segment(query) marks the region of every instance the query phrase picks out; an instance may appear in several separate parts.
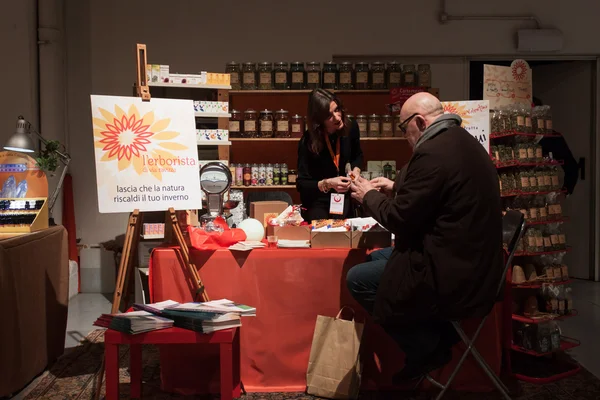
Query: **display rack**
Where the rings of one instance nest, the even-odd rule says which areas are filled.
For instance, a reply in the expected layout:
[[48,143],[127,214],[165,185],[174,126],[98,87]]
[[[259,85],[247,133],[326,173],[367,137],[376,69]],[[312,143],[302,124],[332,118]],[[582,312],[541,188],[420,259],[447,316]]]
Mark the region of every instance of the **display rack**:
[[48,228],[48,206],[47,198],[0,198],[0,233],[5,234],[17,234],[34,232]]
[[[572,281],[566,276],[547,278],[535,263],[541,257],[563,254],[568,252],[572,249],[564,243],[555,244],[555,239],[550,240],[551,248],[547,248],[544,236],[544,246],[536,248],[533,252],[527,242],[521,243],[515,254],[515,258],[507,276],[506,304],[513,304],[513,309],[506,312],[505,347],[507,351],[507,368],[509,373],[519,379],[528,382],[542,384],[554,382],[577,373],[580,369],[580,365],[558,358],[559,353],[579,346],[580,342],[574,339],[565,337],[556,332],[549,336],[539,333],[559,321],[577,316],[577,310],[563,309],[563,313],[545,312],[534,313],[525,315],[523,307],[515,299],[541,298],[542,291],[550,287],[564,287]],[[491,138],[492,149],[491,155],[499,174],[503,202],[511,201],[525,215],[526,221],[524,241],[530,240],[532,236],[526,236],[529,229],[545,229],[547,225],[560,226],[570,220],[559,212],[546,212],[547,202],[526,201],[536,196],[540,199],[548,195],[558,198],[566,192],[556,184],[557,176],[552,179],[549,188],[547,184],[548,178],[545,171],[563,165],[563,161],[550,159],[545,153],[540,160],[539,153],[532,161],[530,147],[527,157],[523,158],[522,148],[535,145],[536,137],[560,137],[554,133],[539,135],[513,131],[492,133]],[[513,283],[513,268],[527,260],[535,260],[532,264],[536,270],[536,277],[528,282]],[[550,351],[541,351],[529,336],[524,339],[528,332],[539,341],[547,338],[550,342]],[[503,187],[502,181],[506,174],[516,176],[515,186]],[[527,346],[517,342],[517,335]],[[552,204],[553,211],[557,211],[557,204]],[[515,150],[519,145],[521,152]]]

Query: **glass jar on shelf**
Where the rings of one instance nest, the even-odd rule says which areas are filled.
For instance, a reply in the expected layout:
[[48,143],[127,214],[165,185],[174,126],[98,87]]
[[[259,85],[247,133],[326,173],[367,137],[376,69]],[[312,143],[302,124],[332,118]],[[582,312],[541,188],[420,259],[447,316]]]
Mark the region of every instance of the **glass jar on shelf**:
[[236,62],[229,62],[226,66],[226,71],[230,76],[230,84],[232,90],[240,90],[242,81],[242,72],[241,65]]
[[537,106],[532,109],[531,115],[532,123],[532,133],[540,134],[544,134],[545,132],[545,120],[542,114],[542,108],[539,106]]
[[415,65],[413,64],[404,64],[402,68],[402,72],[403,84],[404,87],[414,87],[417,82]]
[[528,162],[527,145],[526,143],[518,143],[516,147],[517,147],[516,156],[519,163],[525,164]]
[[358,115],[357,115],[355,119],[357,123],[359,129],[360,137],[367,137],[368,135],[368,119],[366,115],[360,114]]
[[265,186],[266,184],[266,165],[261,163],[258,167],[258,185],[261,186]]
[[538,220],[541,221],[546,221],[548,218],[548,209],[546,201],[545,196],[541,195],[543,196],[536,196],[534,199],[534,203],[536,206],[538,210]]
[[258,86],[259,90],[273,90],[273,67],[272,63],[268,62],[261,62],[258,69],[259,75],[259,82]]
[[228,129],[230,138],[238,138],[242,137],[242,122],[244,119],[242,114],[239,110],[232,109],[230,112],[231,116],[229,119]]
[[418,86],[421,87],[430,88],[431,86],[431,78],[432,78],[430,66],[429,64],[419,64],[418,67]]
[[517,182],[518,186],[517,189],[523,192],[528,192],[530,191],[529,184],[529,177],[527,171],[522,169],[518,173],[518,177]]
[[383,115],[381,118],[381,137],[393,137],[393,119],[391,115]]
[[358,90],[365,90],[369,89],[369,64],[365,62],[358,62],[355,66],[355,76],[356,74],[355,89]]
[[525,107],[524,110],[525,125],[524,132],[527,133],[533,133],[532,118],[531,110],[529,107]]
[[368,117],[368,136],[371,137],[379,137],[381,134],[381,130],[380,126],[381,122],[380,116],[376,114],[373,114]]
[[381,62],[374,62],[371,64],[370,77],[370,85],[371,89],[377,90],[386,89],[387,85],[386,86],[385,73],[385,63]]
[[554,167],[551,167],[551,181],[552,183],[551,190],[557,190],[561,188],[559,178],[558,168],[556,166],[552,166]]
[[490,148],[490,153],[495,164],[496,164],[500,163],[501,159],[500,160],[499,146],[492,145]]
[[388,63],[386,72],[386,76],[389,88],[400,87],[402,84],[402,69],[400,64],[394,61]]
[[402,131],[401,131],[399,127],[402,122],[403,122],[399,113],[398,114],[394,114],[393,119],[393,128],[394,136],[397,137],[403,137],[404,135]]
[[252,62],[247,62],[243,64],[242,79],[242,90],[257,90],[257,77],[256,64]]
[[545,127],[545,133],[547,134],[551,134],[554,132],[553,127],[553,123],[551,110],[550,106],[542,106],[544,107],[544,111]]
[[527,172],[527,174],[529,178],[529,191],[531,192],[535,192],[539,190],[537,184],[537,177],[534,170],[530,169]]
[[280,167],[280,181],[281,185],[288,185],[288,167],[286,163],[282,163]]
[[258,118],[256,110],[251,109],[247,109],[244,113],[244,121],[243,138],[255,138],[259,137],[258,132],[258,128],[257,124]]
[[321,87],[321,68],[319,62],[308,62],[306,70],[306,87],[309,89],[315,89]]
[[537,185],[538,191],[544,191],[548,190],[548,189],[545,182],[543,168],[537,168],[535,171],[536,181],[537,179]]
[[304,67],[304,62],[293,62],[290,67],[291,77],[291,81],[290,88],[293,90],[301,90],[305,88],[306,84],[306,73]]
[[276,125],[276,132],[275,137],[280,138],[290,138],[290,127],[289,114],[287,110],[280,110],[276,111],[275,117]]
[[273,115],[272,111],[264,109],[260,113],[260,138],[273,138]]
[[293,169],[290,169],[288,172],[288,184],[291,185],[296,185],[297,181],[297,171]]
[[322,86],[324,89],[328,89],[332,90],[337,88],[338,83],[339,79],[339,73],[337,63],[330,61],[324,63],[323,68],[323,80]]
[[289,81],[289,71],[287,62],[278,62],[275,64],[274,73],[275,79],[274,88],[277,90],[284,90],[289,89],[290,84]]
[[291,137],[297,138],[301,138],[303,135],[305,131],[304,117],[297,114],[291,117]]
[[527,147],[527,162],[530,163],[535,163],[536,161],[536,143],[532,142],[528,142],[526,143]]
[[339,89],[344,90],[350,90],[354,89],[354,85],[355,81],[353,66],[351,62],[341,62],[339,69]]

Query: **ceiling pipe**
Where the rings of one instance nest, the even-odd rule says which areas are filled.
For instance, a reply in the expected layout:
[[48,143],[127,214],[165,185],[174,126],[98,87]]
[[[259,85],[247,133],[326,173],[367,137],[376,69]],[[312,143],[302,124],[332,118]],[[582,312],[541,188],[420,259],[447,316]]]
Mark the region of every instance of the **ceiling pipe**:
[[530,21],[534,21],[536,29],[540,29],[541,25],[539,20],[536,16],[532,15],[509,15],[495,16],[473,15],[466,16],[462,15],[451,15],[447,13],[446,6],[446,0],[441,0],[441,11],[439,15],[439,19],[442,24],[452,21],[509,21],[513,20]]

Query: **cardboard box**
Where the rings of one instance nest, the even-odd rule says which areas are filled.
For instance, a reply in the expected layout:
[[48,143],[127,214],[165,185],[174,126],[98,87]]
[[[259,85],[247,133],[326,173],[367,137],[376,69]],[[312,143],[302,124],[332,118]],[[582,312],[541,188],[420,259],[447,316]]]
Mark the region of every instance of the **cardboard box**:
[[276,217],[282,213],[288,206],[287,202],[279,201],[259,201],[250,203],[250,218],[254,218],[262,222],[265,228],[267,227],[267,218]]
[[392,246],[391,245],[391,233],[388,231],[372,231],[374,232],[366,231],[352,231],[352,248],[369,249],[378,249]]
[[273,226],[269,225],[267,228],[267,236],[277,236],[278,240],[303,240],[307,241],[311,240],[311,226]]
[[311,248],[351,248],[352,240],[352,232],[348,231],[346,232],[311,232]]

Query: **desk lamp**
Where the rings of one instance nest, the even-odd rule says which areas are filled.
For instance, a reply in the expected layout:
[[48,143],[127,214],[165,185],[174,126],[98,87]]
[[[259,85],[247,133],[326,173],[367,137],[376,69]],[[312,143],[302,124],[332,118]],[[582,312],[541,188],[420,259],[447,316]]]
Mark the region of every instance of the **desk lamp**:
[[[33,132],[45,146],[49,143],[40,133],[33,129],[30,123],[25,120],[23,116],[19,116],[15,133],[9,138],[4,147],[5,150],[29,153],[35,152],[35,148],[32,136]],[[49,199],[48,208],[50,217],[49,220],[49,225],[56,225],[52,216],[52,212],[59,193],[62,187],[65,175],[66,175],[68,164],[70,163],[71,159],[68,153],[55,150],[53,152],[60,160],[63,163],[64,167],[57,186]]]

